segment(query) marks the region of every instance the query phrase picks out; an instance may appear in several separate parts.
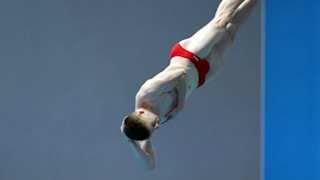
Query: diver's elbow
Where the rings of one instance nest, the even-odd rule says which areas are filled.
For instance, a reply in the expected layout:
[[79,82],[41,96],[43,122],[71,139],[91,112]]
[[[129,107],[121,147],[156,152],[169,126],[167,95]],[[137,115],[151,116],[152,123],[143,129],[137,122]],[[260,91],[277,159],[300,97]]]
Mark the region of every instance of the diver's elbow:
[[155,168],[155,163],[151,163],[149,164],[144,166],[145,171],[153,171]]

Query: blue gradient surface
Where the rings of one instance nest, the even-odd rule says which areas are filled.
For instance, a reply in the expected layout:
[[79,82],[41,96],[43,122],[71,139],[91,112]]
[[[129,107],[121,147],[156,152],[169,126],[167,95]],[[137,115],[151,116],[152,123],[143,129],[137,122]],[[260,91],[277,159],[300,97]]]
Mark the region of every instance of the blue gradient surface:
[[319,3],[308,1],[301,3],[301,1],[291,1],[287,0],[283,1],[270,0],[265,2],[265,94],[264,131],[265,147],[264,168],[265,180],[277,180],[290,179],[313,180],[320,179],[319,157],[320,105],[320,90],[319,86],[320,82],[319,45],[319,16],[317,11],[319,10]]

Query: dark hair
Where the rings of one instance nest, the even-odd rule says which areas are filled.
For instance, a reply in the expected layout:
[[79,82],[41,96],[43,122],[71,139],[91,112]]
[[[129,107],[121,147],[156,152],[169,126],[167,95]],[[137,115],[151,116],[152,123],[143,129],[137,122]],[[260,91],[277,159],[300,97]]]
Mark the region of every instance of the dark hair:
[[147,126],[135,112],[134,112],[124,118],[124,127],[123,131],[127,137],[131,138],[129,139],[140,140],[144,140],[150,137],[151,133],[149,128]]

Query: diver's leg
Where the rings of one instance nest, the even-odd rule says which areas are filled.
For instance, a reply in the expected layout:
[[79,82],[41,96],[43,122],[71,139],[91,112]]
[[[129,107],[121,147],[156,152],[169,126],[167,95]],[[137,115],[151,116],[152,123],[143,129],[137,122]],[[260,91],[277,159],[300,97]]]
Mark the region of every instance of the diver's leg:
[[[213,20],[218,22],[216,23],[221,23],[221,25],[225,26],[225,33],[223,37],[214,45],[209,55],[209,56],[205,58],[210,62],[211,69],[207,75],[206,80],[207,78],[207,82],[211,80],[218,74],[221,69],[222,64],[223,66],[224,56],[226,51],[233,41],[239,28],[246,20],[250,14],[254,6],[258,1],[259,0],[244,0],[241,4],[237,4],[237,6],[232,12],[231,16],[227,18],[224,18],[225,15],[221,12],[220,11],[216,12],[222,14],[217,14],[215,20]],[[225,20],[228,19],[228,21]]]
[[207,58],[211,53],[213,49],[216,44],[221,43],[220,41],[222,40],[229,44],[234,38],[236,32],[239,27],[247,18],[251,11],[254,5],[258,0],[223,0],[220,4],[213,19],[209,23],[199,30],[191,37],[181,41],[180,44],[186,49],[196,54],[202,58]]

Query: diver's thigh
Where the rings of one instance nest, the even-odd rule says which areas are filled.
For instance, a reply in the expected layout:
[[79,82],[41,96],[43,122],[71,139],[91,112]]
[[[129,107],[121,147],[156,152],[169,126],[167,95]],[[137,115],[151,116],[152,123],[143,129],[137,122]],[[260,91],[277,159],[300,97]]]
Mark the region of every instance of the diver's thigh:
[[220,27],[215,26],[214,22],[210,22],[202,28],[189,38],[180,41],[180,45],[187,50],[194,53],[200,57],[202,58],[206,58],[211,52],[214,46],[218,43],[225,33],[225,29],[223,29]]

